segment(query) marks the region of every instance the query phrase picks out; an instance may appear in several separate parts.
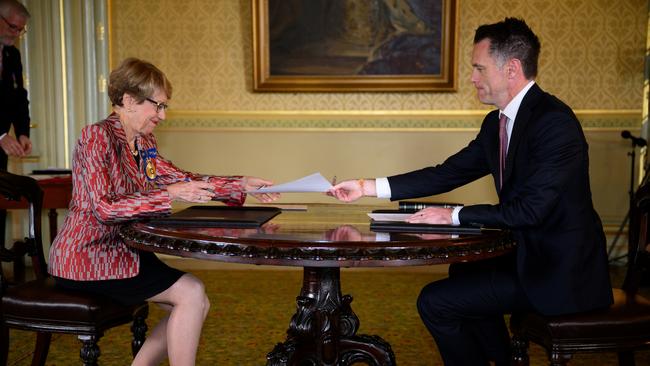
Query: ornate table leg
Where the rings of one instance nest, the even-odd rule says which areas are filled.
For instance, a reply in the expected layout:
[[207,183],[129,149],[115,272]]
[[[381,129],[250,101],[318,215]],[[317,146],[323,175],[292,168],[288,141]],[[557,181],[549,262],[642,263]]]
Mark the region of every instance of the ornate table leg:
[[389,344],[378,336],[356,335],[359,325],[359,320],[350,307],[352,300],[350,295],[342,296],[340,288],[340,271],[339,267],[327,268],[305,267],[301,294],[297,298],[297,311],[292,317],[285,342],[277,344],[267,356],[267,366],[304,365],[335,365],[339,366],[350,365],[356,362],[364,362],[373,366],[395,365],[395,357]]

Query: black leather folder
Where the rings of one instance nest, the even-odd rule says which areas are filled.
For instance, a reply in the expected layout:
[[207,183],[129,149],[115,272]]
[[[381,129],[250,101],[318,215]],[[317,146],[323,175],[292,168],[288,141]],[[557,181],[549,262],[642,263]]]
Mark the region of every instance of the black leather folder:
[[422,224],[388,221],[379,221],[371,220],[370,227],[371,231],[377,232],[414,233],[439,233],[462,234],[480,234],[484,230],[499,230],[497,229],[485,229],[479,226],[462,226],[444,225]]
[[33,170],[31,174],[34,175],[69,175],[73,172],[69,169],[35,169],[37,170]]
[[174,225],[178,226],[211,227],[246,228],[251,228],[258,227],[277,215],[281,213],[281,209],[276,207],[239,207],[217,206],[192,206],[172,214],[170,216],[153,219],[149,223],[156,225]]

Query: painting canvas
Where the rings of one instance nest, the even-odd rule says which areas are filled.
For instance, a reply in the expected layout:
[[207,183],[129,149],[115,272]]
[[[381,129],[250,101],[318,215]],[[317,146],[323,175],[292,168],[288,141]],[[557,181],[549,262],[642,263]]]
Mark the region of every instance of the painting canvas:
[[455,89],[455,66],[457,25],[456,12],[456,1],[448,0],[253,0],[254,78],[254,90],[259,91],[403,91],[429,90],[448,91]]

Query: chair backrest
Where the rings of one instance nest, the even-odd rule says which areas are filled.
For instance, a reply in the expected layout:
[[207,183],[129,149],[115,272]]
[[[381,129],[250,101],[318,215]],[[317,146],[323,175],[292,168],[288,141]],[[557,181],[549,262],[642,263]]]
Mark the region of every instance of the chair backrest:
[[[4,171],[0,171],[0,195],[7,199],[20,201],[23,197],[28,203],[29,231],[27,236],[24,241],[27,248],[27,253],[31,256],[33,269],[37,278],[43,278],[47,276],[47,264],[44,258],[44,253],[42,241],[42,232],[41,215],[43,203],[43,192],[36,180],[30,177],[12,174]],[[2,275],[2,271],[0,271],[0,285],[4,286]]]
[[647,275],[650,270],[650,181],[645,180],[635,193],[634,200],[630,218],[630,241],[628,249],[628,262],[627,271],[623,286],[626,291],[633,294],[637,291],[643,275]]

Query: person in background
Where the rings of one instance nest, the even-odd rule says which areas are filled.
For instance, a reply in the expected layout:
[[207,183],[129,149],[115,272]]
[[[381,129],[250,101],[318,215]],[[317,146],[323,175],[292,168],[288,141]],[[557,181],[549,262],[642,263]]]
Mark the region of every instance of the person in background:
[[491,173],[500,202],[452,208],[426,208],[412,215],[407,222],[416,223],[464,225],[476,224],[510,229],[517,243],[516,251],[513,255],[475,264],[450,266],[449,278],[431,283],[422,290],[417,303],[420,316],[435,340],[443,360],[446,365],[506,365],[510,364],[509,336],[503,315],[519,311],[536,311],[546,315],[576,313],[609,306],[613,301],[608,269],[605,238],[600,218],[593,208],[589,178],[588,146],[580,124],[570,107],[535,84],[541,42],[523,20],[508,18],[500,22],[481,26],[475,31],[471,78],[481,102],[498,108],[486,115],[478,135],[467,146],[439,165],[387,178],[347,180],[334,186],[328,193],[347,203],[363,196],[376,196],[396,200],[434,195],[447,192]]
[[[22,157],[31,154],[32,144],[29,138],[30,120],[27,93],[23,85],[22,65],[19,50],[14,46],[19,37],[26,32],[26,24],[30,16],[26,8],[16,0],[0,0],[0,148],[0,169],[7,171],[7,155]],[[16,138],[8,134],[11,125],[13,125]]]
[[[114,111],[105,120],[84,127],[74,150],[72,167],[73,191],[68,214],[50,249],[49,258],[49,272],[53,275],[58,286],[100,294],[125,304],[136,304],[144,300],[153,302],[169,312],[153,329],[133,361],[133,365],[147,365],[158,364],[167,356],[171,365],[194,365],[202,326],[210,305],[202,282],[195,276],[167,266],[152,253],[130,249],[119,236],[120,228],[137,220],[170,214],[172,201],[204,203],[214,200],[222,201],[229,205],[242,205],[246,198],[246,192],[273,184],[269,180],[242,176],[210,176],[191,173],[180,169],[159,154],[153,132],[155,127],[165,119],[169,100],[172,94],[172,86],[164,74],[152,64],[135,58],[128,58],[110,73],[108,92]],[[279,198],[278,194],[253,195],[264,203]]]
[[[16,41],[26,30],[26,25],[30,15],[27,9],[18,0],[0,0],[0,170],[7,171],[8,156],[24,157],[32,153],[32,144],[29,137],[30,133],[30,125],[29,104],[26,91],[23,85],[22,64],[19,50],[15,46]],[[3,208],[0,212],[0,241],[2,245],[0,250],[4,250],[6,212]],[[15,138],[8,133],[13,124]]]

